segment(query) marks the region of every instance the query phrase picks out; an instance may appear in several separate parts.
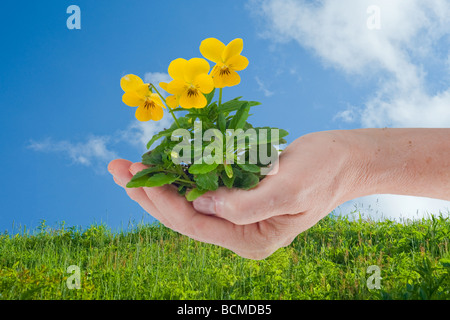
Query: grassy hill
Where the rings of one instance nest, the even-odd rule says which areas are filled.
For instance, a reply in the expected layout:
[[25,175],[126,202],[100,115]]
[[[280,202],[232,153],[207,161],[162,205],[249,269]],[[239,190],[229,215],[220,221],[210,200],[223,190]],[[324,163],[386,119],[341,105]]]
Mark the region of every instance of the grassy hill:
[[[4,233],[0,235],[0,299],[446,299],[450,299],[450,219],[441,215],[423,219],[400,223],[388,220],[376,222],[368,219],[350,220],[346,218],[329,216],[307,231],[299,235],[290,246],[280,249],[267,259],[259,261],[244,259],[224,248],[195,241],[157,224],[138,226],[126,231],[113,232],[104,225],[93,225],[83,230],[61,224],[54,229],[43,223],[37,231],[11,235]],[[68,289],[67,279],[73,275],[66,270],[71,264],[80,268],[80,289]],[[380,289],[368,289],[368,281],[373,274],[366,269],[373,264],[380,269]]]

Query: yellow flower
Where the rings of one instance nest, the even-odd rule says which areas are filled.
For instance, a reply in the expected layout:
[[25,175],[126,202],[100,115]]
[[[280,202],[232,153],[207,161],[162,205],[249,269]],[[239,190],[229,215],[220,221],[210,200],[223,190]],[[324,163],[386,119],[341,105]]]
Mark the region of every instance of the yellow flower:
[[122,97],[122,101],[127,105],[133,107],[138,107],[135,113],[136,118],[140,121],[147,121],[151,120],[158,121],[163,117],[163,108],[165,108],[158,94],[152,93],[149,88],[149,84],[145,84],[141,78],[133,74],[129,74],[123,77],[122,76],[120,83],[121,87],[125,92]]
[[225,46],[222,42],[214,38],[207,38],[201,42],[200,51],[204,57],[216,63],[211,73],[213,77],[215,87],[218,88],[228,87],[236,85],[240,83],[240,77],[236,71],[240,71],[246,68],[249,62],[248,59],[240,54],[243,49],[243,40],[239,38],[233,40]]
[[214,88],[214,82],[212,78],[208,73],[210,69],[209,63],[205,60],[201,58],[193,58],[189,60],[179,58],[172,61],[169,66],[168,71],[173,80],[169,84],[162,82],[159,84],[163,89],[173,95],[165,99],[169,107],[174,108],[179,105],[183,108],[202,108],[206,106],[207,101],[204,95],[211,92]]

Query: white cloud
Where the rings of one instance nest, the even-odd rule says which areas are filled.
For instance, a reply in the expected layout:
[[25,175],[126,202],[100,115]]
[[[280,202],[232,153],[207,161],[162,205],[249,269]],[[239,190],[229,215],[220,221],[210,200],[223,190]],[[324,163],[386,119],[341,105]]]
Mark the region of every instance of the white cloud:
[[259,77],[255,76],[255,79],[259,87],[258,90],[263,92],[266,97],[269,97],[273,95],[274,93],[274,92],[269,90],[266,85],[261,81]]
[[[447,88],[438,92],[429,92],[426,81],[428,60],[433,59],[445,66],[448,61],[448,52],[441,58],[439,52],[443,48],[440,40],[450,35],[450,2],[443,0],[431,0],[427,1],[415,0],[325,0],[321,2],[284,0],[253,1],[261,16],[267,21],[268,28],[261,34],[277,42],[293,40],[312,51],[325,65],[342,71],[347,74],[363,77],[373,82],[374,92],[364,105],[360,107],[359,120],[363,126],[394,126],[447,127],[450,122],[450,82]],[[367,20],[370,16],[367,12],[367,8],[373,4],[380,8],[381,30],[370,30],[367,26]]]
[[[345,110],[338,111],[333,119],[348,122],[358,122],[364,127],[450,127],[450,86],[449,77],[444,72],[448,69],[450,58],[448,45],[450,36],[450,2],[446,0],[325,0],[319,1],[295,0],[255,0],[250,2],[253,11],[264,20],[265,29],[261,31],[261,35],[277,43],[281,43],[293,40],[316,56],[326,68],[332,68],[340,71],[356,81],[362,80],[372,85],[373,90],[363,105],[359,106],[352,105]],[[376,195],[351,201],[340,207],[348,209],[356,204],[373,205],[378,201],[379,212],[390,218],[421,216],[429,212],[448,212],[450,202],[433,199],[392,195]],[[367,8],[374,5],[380,8],[380,30],[370,30],[367,26],[367,19],[371,16],[367,12]],[[428,79],[439,71],[444,73],[438,87],[433,90],[434,83],[430,83]]]
[[40,141],[30,141],[28,148],[37,151],[51,153],[57,153],[69,158],[72,162],[72,164],[78,164],[94,168],[94,171],[101,172],[100,168],[110,161],[117,157],[117,154],[113,151],[108,149],[107,144],[110,140],[108,137],[100,136],[91,136],[84,142],[56,141],[50,138]]
[[146,151],[146,145],[153,135],[163,130],[169,128],[173,120],[173,119],[170,115],[166,113],[163,118],[159,121],[155,122],[154,121],[142,122],[136,120],[131,123],[125,130],[118,131],[116,135],[117,142],[124,142],[140,149]]

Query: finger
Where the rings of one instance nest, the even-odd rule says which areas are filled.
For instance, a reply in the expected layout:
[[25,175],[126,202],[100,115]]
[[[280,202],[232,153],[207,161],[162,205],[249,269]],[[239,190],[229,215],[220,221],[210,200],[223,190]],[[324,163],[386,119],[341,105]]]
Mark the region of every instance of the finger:
[[[222,246],[234,251],[243,246],[242,235],[242,226],[237,226],[230,222],[215,216],[202,214],[193,209],[192,204],[186,200],[184,196],[179,195],[176,190],[169,185],[158,187],[144,187],[143,189],[147,195],[152,201],[159,212],[169,221],[172,229],[178,232],[200,241]],[[143,169],[143,165],[139,163],[134,163],[131,168],[132,173],[138,172]]]
[[120,186],[124,188],[130,198],[135,201],[147,212],[161,222],[161,223],[170,228],[170,224],[167,219],[162,218],[161,220],[161,215],[156,208],[153,203],[148,197],[142,188],[127,188],[126,185],[130,180],[132,176],[131,172],[129,171],[130,167],[133,163],[127,160],[118,159],[113,161],[108,165],[108,169],[113,176],[114,181]]
[[295,214],[299,212],[300,203],[297,197],[296,185],[288,171],[287,166],[280,165],[278,173],[267,176],[254,188],[249,190],[244,190],[235,188],[229,189],[224,187],[220,188],[216,191],[206,193],[193,202],[194,208],[202,213],[213,214],[237,224],[249,224],[264,220],[276,216],[286,214]]

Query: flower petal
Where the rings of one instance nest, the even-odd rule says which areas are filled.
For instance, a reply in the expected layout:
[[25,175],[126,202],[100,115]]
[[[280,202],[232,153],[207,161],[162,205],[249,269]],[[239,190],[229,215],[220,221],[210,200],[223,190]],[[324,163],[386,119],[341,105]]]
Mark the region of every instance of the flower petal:
[[144,84],[143,80],[139,77],[133,74],[128,74],[121,78],[120,85],[123,91],[127,92],[136,90],[140,85]]
[[222,61],[222,54],[225,49],[226,46],[222,42],[215,38],[207,38],[201,42],[200,49],[201,54],[207,59],[217,63]]
[[249,62],[247,58],[243,56],[239,55],[236,55],[227,60],[227,64],[231,69],[236,71],[240,71],[244,69],[248,66]]
[[178,107],[179,103],[178,98],[177,100],[176,96],[172,95],[166,98],[166,103],[169,107],[173,109]]
[[226,47],[222,54],[222,58],[224,63],[227,64],[228,60],[229,59],[234,56],[238,55],[242,52],[243,48],[243,41],[240,37],[236,39],[232,40]]
[[162,119],[164,113],[162,108],[158,106],[157,106],[151,109],[151,119],[155,121],[158,121]]
[[151,110],[153,109],[147,107],[141,106],[139,106],[136,111],[135,114],[136,119],[143,122],[148,121],[151,119],[152,119],[152,114]]
[[163,103],[159,95],[155,93],[152,93],[150,96],[151,100],[155,102],[158,106],[165,109],[166,108]]
[[139,106],[144,104],[145,100],[143,97],[139,96],[134,92],[125,92],[122,97],[122,101],[127,105],[133,107]]
[[182,108],[190,109],[191,108],[202,108],[206,106],[207,102],[207,101],[204,95],[198,90],[193,94],[188,94],[188,93],[187,89],[180,97],[179,103]]
[[196,87],[198,87],[201,92],[206,94],[211,92],[214,88],[214,82],[212,76],[211,76],[207,74],[201,74],[195,77],[194,82],[193,82]]
[[184,77],[185,81],[189,83],[193,83],[194,79],[200,74],[206,74],[209,72],[210,68],[209,64],[205,59],[199,58],[191,58],[187,63],[185,69]]
[[182,58],[178,58],[178,59],[173,60],[170,64],[168,68],[168,72],[170,76],[174,79],[184,79],[184,71],[186,66],[187,60],[186,60]]
[[169,83],[166,91],[170,93],[175,95],[180,94],[184,91],[185,91],[186,84],[184,80],[175,79],[177,80],[174,80]]
[[213,75],[214,85],[217,88],[230,87],[236,85],[240,83],[240,77],[237,72],[234,71],[229,69],[228,70],[227,72],[220,72],[220,68],[215,68]]
[[164,82],[159,82],[159,86],[164,90],[168,92],[167,90],[168,86],[168,83]]
[[141,84],[136,88],[135,93],[139,96],[145,98],[145,96],[149,94],[150,92],[149,85],[147,84]]

